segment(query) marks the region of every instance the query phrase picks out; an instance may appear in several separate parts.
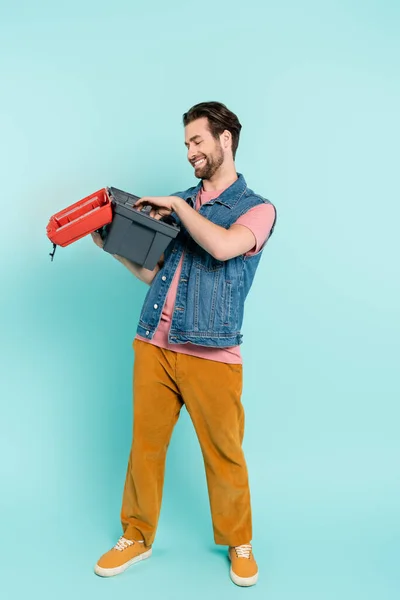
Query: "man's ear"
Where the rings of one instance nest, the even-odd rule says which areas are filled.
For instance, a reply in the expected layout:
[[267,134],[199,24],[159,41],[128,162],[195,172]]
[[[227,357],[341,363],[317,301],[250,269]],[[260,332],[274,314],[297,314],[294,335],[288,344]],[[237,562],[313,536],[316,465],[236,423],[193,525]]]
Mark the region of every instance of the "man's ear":
[[222,135],[223,140],[223,144],[224,148],[228,149],[231,145],[232,141],[232,137],[231,132],[230,132],[227,130],[225,130]]

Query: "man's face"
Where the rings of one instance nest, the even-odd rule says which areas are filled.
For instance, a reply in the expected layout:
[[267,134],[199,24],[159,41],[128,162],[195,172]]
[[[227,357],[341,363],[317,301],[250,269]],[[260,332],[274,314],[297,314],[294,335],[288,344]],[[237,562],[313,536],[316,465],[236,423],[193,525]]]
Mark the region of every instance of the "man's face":
[[188,150],[188,159],[194,168],[195,176],[204,180],[210,180],[225,160],[224,152],[219,139],[215,139],[209,130],[207,118],[202,118],[189,123],[185,128],[185,144]]

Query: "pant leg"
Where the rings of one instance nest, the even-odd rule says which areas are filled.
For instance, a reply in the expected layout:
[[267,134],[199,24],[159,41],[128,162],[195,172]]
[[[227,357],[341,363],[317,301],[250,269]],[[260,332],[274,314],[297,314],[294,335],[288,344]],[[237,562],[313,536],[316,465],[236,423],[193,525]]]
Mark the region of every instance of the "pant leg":
[[177,421],[182,405],[182,400],[175,382],[176,362],[176,354],[137,339],[133,342],[135,351],[133,388],[133,439],[128,464],[122,502],[121,521],[125,537],[138,540],[143,539],[147,545],[152,545],[155,536],[161,507],[166,455],[173,429]]
[[248,473],[242,446],[244,431],[244,410],[241,402],[242,384],[242,365],[233,365],[180,354],[177,358],[177,381],[183,400],[194,425],[199,441],[204,459],[215,541],[218,544],[234,546],[250,542],[252,538],[252,522]]

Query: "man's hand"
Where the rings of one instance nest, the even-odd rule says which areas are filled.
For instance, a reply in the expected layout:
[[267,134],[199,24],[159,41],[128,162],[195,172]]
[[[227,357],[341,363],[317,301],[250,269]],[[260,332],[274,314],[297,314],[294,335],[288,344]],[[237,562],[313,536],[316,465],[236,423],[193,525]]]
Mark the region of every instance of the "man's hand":
[[165,197],[144,197],[137,201],[133,206],[139,210],[142,210],[146,206],[151,206],[151,211],[148,215],[158,220],[164,217],[171,215],[171,213],[175,211],[175,207],[177,202],[182,200],[178,197],[174,196],[169,196]]
[[92,232],[91,235],[95,243],[98,247],[103,248],[104,244],[104,242],[101,236],[98,232]]

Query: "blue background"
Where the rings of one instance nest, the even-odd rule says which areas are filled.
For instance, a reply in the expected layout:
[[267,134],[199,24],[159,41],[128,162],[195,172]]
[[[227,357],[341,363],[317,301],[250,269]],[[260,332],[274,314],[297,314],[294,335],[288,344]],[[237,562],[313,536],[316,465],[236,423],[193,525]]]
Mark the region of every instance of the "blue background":
[[[0,154],[2,198],[1,280],[1,534],[0,591],[2,599],[137,597],[179,599],[251,597],[273,600],[389,599],[399,597],[399,332],[399,50],[399,3],[381,0],[248,2],[75,2],[24,2],[0,4],[0,60],[2,91],[0,99]],[[93,564],[120,536],[119,510],[131,435],[132,342],[146,286],[87,238],[57,252],[51,264],[45,229],[49,216],[104,186],[112,185],[139,195],[168,194],[196,183],[185,153],[181,115],[192,105],[203,100],[220,100],[236,113],[244,125],[236,163],[251,187],[275,203],[279,222],[266,249],[247,303],[244,327],[244,402],[247,420],[245,448],[250,474],[254,519],[253,545],[260,569],[259,583],[247,593],[230,583],[224,549],[214,546],[201,453],[187,413],[183,411],[170,447],[161,520],[152,559],[116,578],[104,581],[92,573]]]

